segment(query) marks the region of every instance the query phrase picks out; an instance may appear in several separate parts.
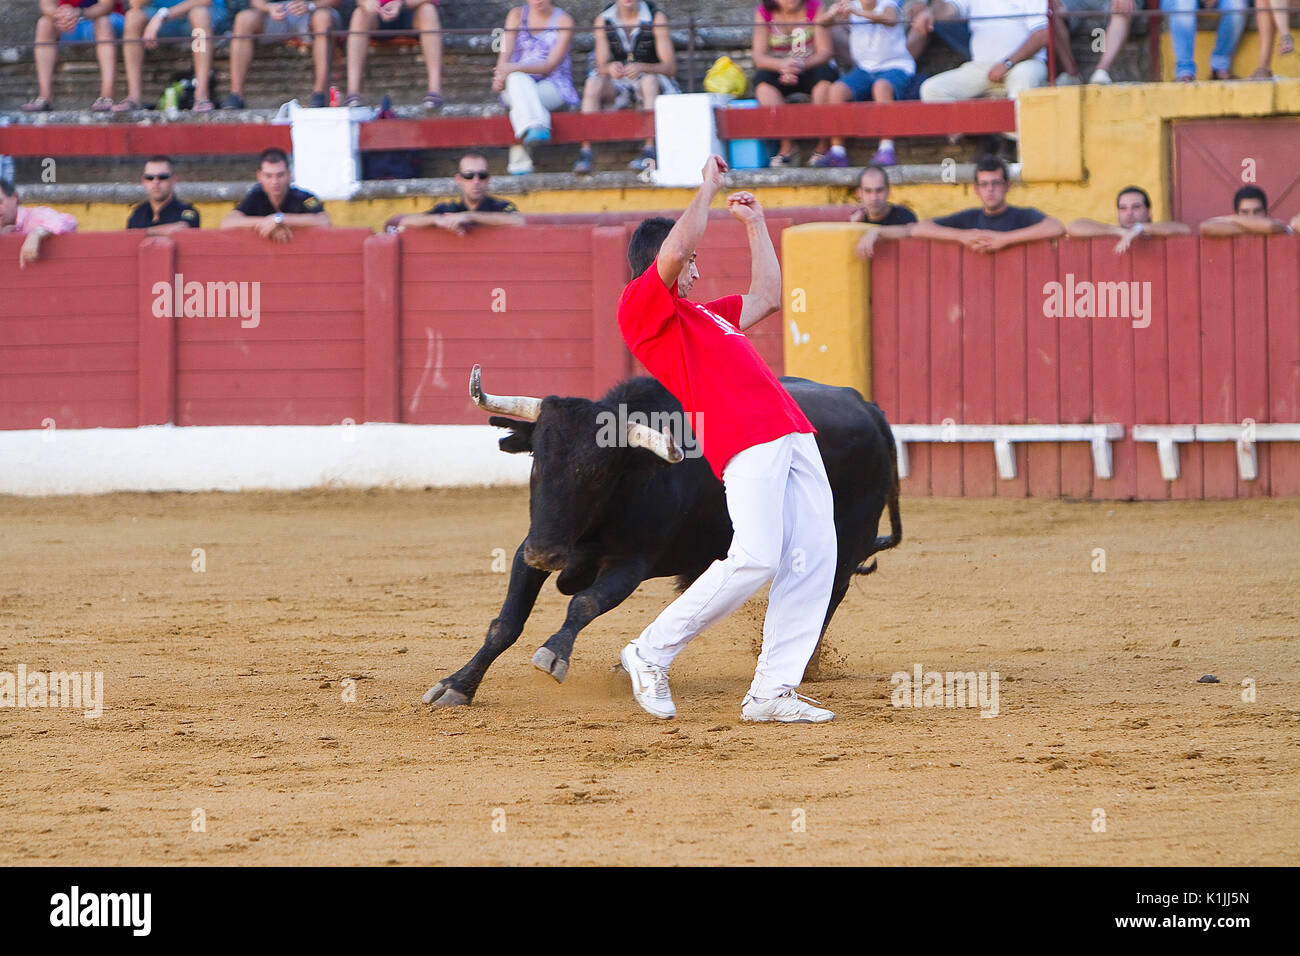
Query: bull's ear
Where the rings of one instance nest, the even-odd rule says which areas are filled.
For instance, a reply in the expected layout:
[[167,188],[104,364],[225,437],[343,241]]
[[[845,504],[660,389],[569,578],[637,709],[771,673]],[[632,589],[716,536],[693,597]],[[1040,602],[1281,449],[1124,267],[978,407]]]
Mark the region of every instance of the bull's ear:
[[502,416],[491,416],[488,423],[494,426],[510,429],[512,433],[499,441],[500,450],[510,453],[530,453],[532,449],[532,434],[535,423],[518,420]]

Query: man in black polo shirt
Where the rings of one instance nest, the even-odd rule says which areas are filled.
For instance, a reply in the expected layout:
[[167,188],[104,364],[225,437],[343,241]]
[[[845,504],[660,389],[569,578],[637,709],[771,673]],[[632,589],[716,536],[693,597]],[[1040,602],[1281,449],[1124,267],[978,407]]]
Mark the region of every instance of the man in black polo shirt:
[[870,164],[863,169],[856,192],[861,206],[851,215],[849,221],[884,226],[907,225],[917,222],[917,217],[910,209],[889,202],[890,184],[886,170],[882,165]]
[[294,228],[331,226],[330,219],[319,199],[311,193],[291,185],[288,158],[283,150],[269,147],[260,154],[257,175],[258,185],[253,187],[236,208],[223,219],[220,228],[251,228],[260,236],[275,242],[286,243],[292,239]]
[[156,155],[147,159],[141,179],[148,198],[133,209],[128,218],[127,229],[146,229],[149,236],[164,236],[176,231],[200,227],[200,215],[192,205],[180,201],[175,195],[176,176],[170,156]]
[[989,253],[1017,244],[1060,237],[1066,232],[1061,222],[1032,207],[1014,207],[1005,202],[1009,184],[1009,174],[1005,161],[987,154],[977,162],[974,185],[982,206],[934,219],[923,220],[913,225],[887,226],[872,231],[858,244],[857,253],[862,258],[870,258],[876,242],[882,239],[912,237],[961,243],[974,252]]
[[476,225],[497,225],[516,226],[523,225],[525,220],[512,202],[488,195],[488,162],[481,154],[471,152],[461,157],[455,179],[461,197],[460,201],[439,203],[426,214],[410,214],[396,217],[387,224],[396,229],[437,227],[445,229],[457,235],[464,235],[469,227]]

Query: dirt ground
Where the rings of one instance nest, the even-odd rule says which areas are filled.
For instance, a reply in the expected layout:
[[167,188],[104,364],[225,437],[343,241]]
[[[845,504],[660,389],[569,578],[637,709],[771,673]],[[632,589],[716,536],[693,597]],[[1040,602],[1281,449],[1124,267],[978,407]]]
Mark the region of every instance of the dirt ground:
[[[738,719],[763,609],[753,604],[685,650],[672,671],[680,718],[660,723],[635,707],[624,677],[609,673],[618,651],[672,597],[669,581],[653,581],[581,635],[564,685],[534,670],[528,658],[561,622],[565,599],[549,583],[523,637],[490,671],[472,707],[432,712],[418,698],[476,650],[505,593],[506,574],[493,571],[494,548],[511,555],[527,526],[526,490],[139,496],[0,500],[0,669],[103,671],[105,706],[98,721],[67,709],[0,709],[0,855],[14,864],[1300,864],[1300,500],[1152,504],[904,500],[904,544],[851,590],[832,627],[829,676],[803,689],[837,711],[832,725],[743,725]],[[924,670],[999,672],[999,716],[987,720],[975,709],[891,707],[891,674]]]

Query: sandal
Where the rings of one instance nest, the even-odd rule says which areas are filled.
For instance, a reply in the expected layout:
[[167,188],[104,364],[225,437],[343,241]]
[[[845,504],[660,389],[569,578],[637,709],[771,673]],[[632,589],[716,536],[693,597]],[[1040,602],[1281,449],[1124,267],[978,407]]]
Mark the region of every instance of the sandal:
[[142,110],[140,102],[128,97],[111,106],[111,112],[116,113],[124,113]]
[[1295,52],[1295,44],[1292,36],[1289,32],[1282,35],[1279,50],[1280,54],[1287,55]]
[[346,96],[343,105],[346,107],[360,107],[364,105],[362,98],[359,93],[351,93]]
[[101,96],[94,101],[90,108],[92,112],[106,112],[111,111],[113,104],[111,97],[105,97]]
[[197,113],[208,113],[214,111],[215,107],[211,99],[203,99],[195,102],[192,108],[192,112]]
[[431,91],[426,94],[423,100],[423,107],[427,110],[433,111],[440,110],[444,104],[443,98],[440,93]]
[[41,112],[47,112],[52,110],[52,102],[48,99],[44,97],[38,96],[31,101],[22,105],[21,110],[28,113]]
[[1250,74],[1250,79],[1255,80],[1272,80],[1274,75],[1271,71],[1264,67],[1259,67]]

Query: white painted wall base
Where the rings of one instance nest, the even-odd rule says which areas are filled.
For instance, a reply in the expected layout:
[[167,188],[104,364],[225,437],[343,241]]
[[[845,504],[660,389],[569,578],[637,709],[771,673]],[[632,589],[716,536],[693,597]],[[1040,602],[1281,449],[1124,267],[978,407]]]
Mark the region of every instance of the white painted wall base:
[[391,424],[331,425],[327,426],[253,426],[177,427],[168,425],[118,429],[0,431],[0,494],[32,496],[140,491],[186,491],[293,490],[316,487],[366,488],[385,487],[405,488],[528,484],[531,456],[503,453],[496,442],[508,432],[488,425],[430,426]]

